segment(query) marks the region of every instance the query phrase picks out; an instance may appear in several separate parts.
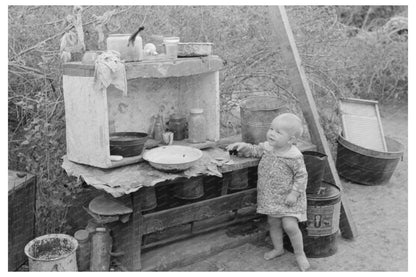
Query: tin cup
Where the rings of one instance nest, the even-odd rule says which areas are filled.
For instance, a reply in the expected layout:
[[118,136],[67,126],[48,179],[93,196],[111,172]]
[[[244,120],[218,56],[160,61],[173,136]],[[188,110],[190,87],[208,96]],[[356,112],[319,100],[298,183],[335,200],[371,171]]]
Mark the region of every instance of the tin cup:
[[173,139],[174,135],[173,132],[164,132],[162,135],[162,139],[163,143],[167,145],[171,145],[173,143]]

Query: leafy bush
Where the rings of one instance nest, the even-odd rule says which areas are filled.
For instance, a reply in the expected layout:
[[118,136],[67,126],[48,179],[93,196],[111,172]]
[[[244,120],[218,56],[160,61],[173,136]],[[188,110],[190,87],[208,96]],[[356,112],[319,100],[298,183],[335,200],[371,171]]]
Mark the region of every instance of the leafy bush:
[[[73,6],[9,6],[9,61],[8,108],[9,168],[32,172],[38,176],[37,234],[66,231],[66,213],[74,195],[82,190],[79,181],[68,177],[61,167],[61,157],[65,155],[65,115],[61,76],[62,72],[59,49],[61,36],[69,30],[67,16],[71,14]],[[300,113],[271,28],[267,7],[260,6],[85,6],[82,12],[83,26],[87,50],[98,49],[97,16],[112,13],[103,29],[105,36],[109,33],[132,33],[141,25],[146,26],[142,35],[144,43],[153,42],[160,48],[160,36],[178,35],[182,41],[206,41],[214,43],[214,53],[226,61],[226,65],[220,76],[221,106],[221,135],[229,135],[239,132],[238,104],[240,100],[250,95],[265,93],[277,95],[296,111]],[[383,101],[407,100],[407,39],[394,39],[383,28],[390,18],[400,12],[402,16],[406,8],[397,9],[380,6],[366,20],[368,28],[360,29],[367,13],[353,7],[319,6],[286,7],[306,73],[317,104],[322,125],[329,140],[333,142],[338,134],[339,122],[335,107],[339,98],[352,96]],[[352,25],[345,21],[347,15],[352,15]],[[385,11],[383,21],[377,20],[381,11]]]

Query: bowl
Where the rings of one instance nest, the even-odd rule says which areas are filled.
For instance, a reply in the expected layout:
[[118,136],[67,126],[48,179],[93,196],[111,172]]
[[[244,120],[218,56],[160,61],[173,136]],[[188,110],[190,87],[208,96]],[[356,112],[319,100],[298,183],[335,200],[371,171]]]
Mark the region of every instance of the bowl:
[[125,157],[131,157],[140,155],[143,151],[144,145],[148,139],[148,134],[139,132],[118,132],[114,133],[110,133],[110,155],[119,155]]
[[193,166],[203,155],[202,151],[196,148],[187,146],[171,145],[158,147],[147,151],[143,154],[143,159],[149,162],[151,166],[159,170],[172,172],[179,171],[183,171]]

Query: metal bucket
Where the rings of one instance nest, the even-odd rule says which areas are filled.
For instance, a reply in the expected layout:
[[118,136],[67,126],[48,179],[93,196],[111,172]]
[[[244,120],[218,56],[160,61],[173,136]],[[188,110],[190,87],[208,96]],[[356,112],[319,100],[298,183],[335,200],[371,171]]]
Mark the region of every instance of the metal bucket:
[[144,187],[139,190],[140,196],[139,195],[140,201],[141,212],[142,211],[148,211],[153,209],[157,207],[157,201],[155,187]]
[[204,194],[204,190],[203,179],[202,177],[194,177],[189,180],[182,183],[178,184],[174,187],[174,195],[176,198],[188,200],[197,199],[201,198]]
[[340,176],[355,183],[366,185],[378,185],[386,183],[389,181],[398,164],[399,160],[402,159],[404,151],[404,147],[400,142],[385,136],[388,152],[384,152],[365,148],[348,141],[340,135],[337,140],[338,144],[337,151],[336,167]]
[[228,191],[236,191],[246,189],[248,186],[248,169],[246,168],[244,169],[236,170],[231,172],[228,174],[224,174],[224,178],[223,182],[228,182]]
[[302,152],[304,159],[305,164],[308,175],[307,187],[306,192],[308,194],[316,194],[321,185],[322,180],[325,172],[327,157],[328,156],[320,152],[312,151],[305,151]]
[[29,271],[78,271],[76,257],[76,250],[78,247],[78,243],[76,239],[71,236],[64,234],[50,234],[38,237],[32,240],[25,246],[24,251],[29,261]]
[[[332,184],[322,181],[317,194],[307,194],[307,221],[299,223],[299,225],[303,238],[304,251],[307,257],[314,258],[328,257],[336,253],[337,250],[336,237],[339,230],[339,226],[341,203],[341,193],[339,188]],[[290,251],[294,251],[287,236],[285,236],[284,243],[285,248]]]
[[288,109],[284,107],[284,103],[278,98],[273,96],[258,96],[254,97],[250,97],[244,100],[240,105],[241,128],[242,140],[245,142],[255,144],[266,141],[266,133],[270,126],[270,124],[276,116],[284,112],[288,112]]

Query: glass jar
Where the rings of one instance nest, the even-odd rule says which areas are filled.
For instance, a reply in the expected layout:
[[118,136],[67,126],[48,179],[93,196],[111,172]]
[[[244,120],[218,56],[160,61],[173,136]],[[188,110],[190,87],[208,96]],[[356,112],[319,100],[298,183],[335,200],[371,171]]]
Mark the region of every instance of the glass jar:
[[189,141],[193,143],[198,143],[205,142],[206,140],[206,123],[205,118],[203,113],[203,109],[196,108],[190,110],[190,115],[189,119],[188,126]]
[[185,137],[186,122],[186,118],[183,116],[179,114],[173,114],[170,116],[169,123],[169,130],[173,132],[174,136],[173,137],[174,140],[183,140]]
[[92,242],[90,266],[90,271],[109,271],[110,263],[110,258],[111,258],[110,254],[112,246],[112,240],[108,230],[103,227],[98,227],[92,237]]
[[134,45],[128,46],[128,40],[131,35],[129,34],[110,34],[107,39],[107,50],[112,50],[116,51],[120,53],[120,59],[127,62],[132,61],[138,61],[143,60],[143,52],[142,39],[138,34],[135,39]]
[[90,267],[91,244],[91,242],[89,238],[89,232],[86,230],[82,229],[75,232],[74,237],[78,242],[78,247],[76,251],[77,263],[79,272],[80,271],[88,271]]

